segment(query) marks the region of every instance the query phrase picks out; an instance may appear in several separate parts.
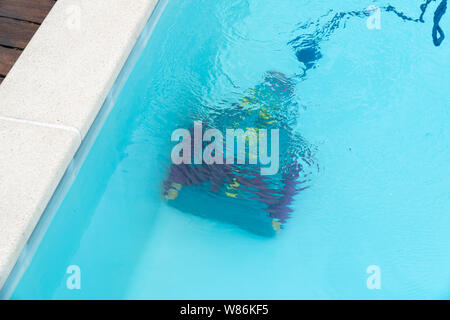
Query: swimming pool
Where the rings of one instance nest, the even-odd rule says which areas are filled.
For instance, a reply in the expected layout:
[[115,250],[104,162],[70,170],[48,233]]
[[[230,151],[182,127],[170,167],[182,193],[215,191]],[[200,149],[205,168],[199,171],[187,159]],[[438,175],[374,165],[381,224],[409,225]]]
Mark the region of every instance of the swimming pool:
[[[72,186],[54,218],[32,261],[13,294],[12,299],[170,298],[181,299],[249,298],[253,299],[336,298],[450,298],[450,203],[449,190],[450,136],[449,119],[450,45],[446,40],[438,47],[434,46],[431,36],[433,13],[438,3],[432,1],[422,24],[403,17],[419,18],[421,1],[369,1],[363,5],[356,0],[328,1],[269,0],[185,1],[171,0],[122,89],[111,112]],[[264,237],[227,223],[190,214],[169,206],[161,194],[161,186],[169,169],[172,132],[193,116],[227,112],[231,104],[248,95],[248,91],[262,83],[268,71],[281,72],[295,82],[294,99],[296,127],[311,151],[318,168],[309,176],[308,189],[298,192],[292,204],[292,217],[278,236]],[[380,7],[380,24],[368,27],[366,10],[371,4]],[[79,291],[67,285],[72,265],[79,268],[81,284]],[[370,287],[371,270],[379,270],[379,287]],[[450,19],[439,22],[443,30],[450,30]],[[389,4],[397,10],[385,10]]]

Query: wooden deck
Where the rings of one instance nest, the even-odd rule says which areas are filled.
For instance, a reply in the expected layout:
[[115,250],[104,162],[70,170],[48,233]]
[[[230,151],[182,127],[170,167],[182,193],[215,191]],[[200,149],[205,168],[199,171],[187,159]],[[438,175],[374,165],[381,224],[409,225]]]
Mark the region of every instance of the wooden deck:
[[8,73],[43,21],[57,0],[0,0],[0,84]]

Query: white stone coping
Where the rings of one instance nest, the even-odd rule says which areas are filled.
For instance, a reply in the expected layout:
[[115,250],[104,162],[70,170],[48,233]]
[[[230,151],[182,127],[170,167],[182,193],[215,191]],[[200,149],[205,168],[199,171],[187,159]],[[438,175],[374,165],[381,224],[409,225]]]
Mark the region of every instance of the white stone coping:
[[0,86],[0,290],[4,284],[73,157],[91,126],[113,84],[156,5],[157,0],[58,0],[53,8],[18,60]]

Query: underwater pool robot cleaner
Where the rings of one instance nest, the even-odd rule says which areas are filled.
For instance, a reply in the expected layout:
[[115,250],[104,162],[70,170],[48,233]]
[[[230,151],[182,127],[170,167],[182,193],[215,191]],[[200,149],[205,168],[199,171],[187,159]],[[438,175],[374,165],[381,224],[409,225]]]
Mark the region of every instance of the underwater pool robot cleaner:
[[[297,106],[291,102],[294,86],[292,81],[280,72],[268,72],[261,84],[250,90],[250,94],[231,106],[232,110],[224,114],[217,115],[205,122],[207,128],[223,129],[228,128],[245,128],[254,133],[263,130],[279,129],[279,149],[280,153],[279,168],[275,174],[267,175],[263,174],[261,163],[249,160],[257,157],[250,144],[254,140],[248,139],[245,151],[249,163],[236,162],[219,164],[195,163],[170,164],[167,180],[163,184],[163,196],[170,206],[191,214],[236,225],[250,232],[265,236],[272,236],[280,233],[290,216],[292,200],[298,192],[307,188],[307,176],[306,169],[313,164],[310,152],[305,142],[292,128],[295,127]],[[271,150],[274,142],[270,139],[267,149]],[[191,127],[191,135],[195,133]],[[190,143],[191,149],[195,147]]]

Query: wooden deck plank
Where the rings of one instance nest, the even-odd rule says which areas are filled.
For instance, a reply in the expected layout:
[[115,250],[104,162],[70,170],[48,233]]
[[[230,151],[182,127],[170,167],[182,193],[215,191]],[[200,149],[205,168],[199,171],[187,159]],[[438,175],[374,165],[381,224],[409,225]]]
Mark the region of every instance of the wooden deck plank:
[[17,49],[13,49],[0,46],[0,76],[6,76],[7,74],[21,54],[22,50]]
[[5,17],[28,21],[40,24],[44,20],[48,13],[55,3],[55,0],[0,0],[0,16]]
[[27,22],[1,17],[0,18],[0,45],[17,48],[24,49],[40,25]]

